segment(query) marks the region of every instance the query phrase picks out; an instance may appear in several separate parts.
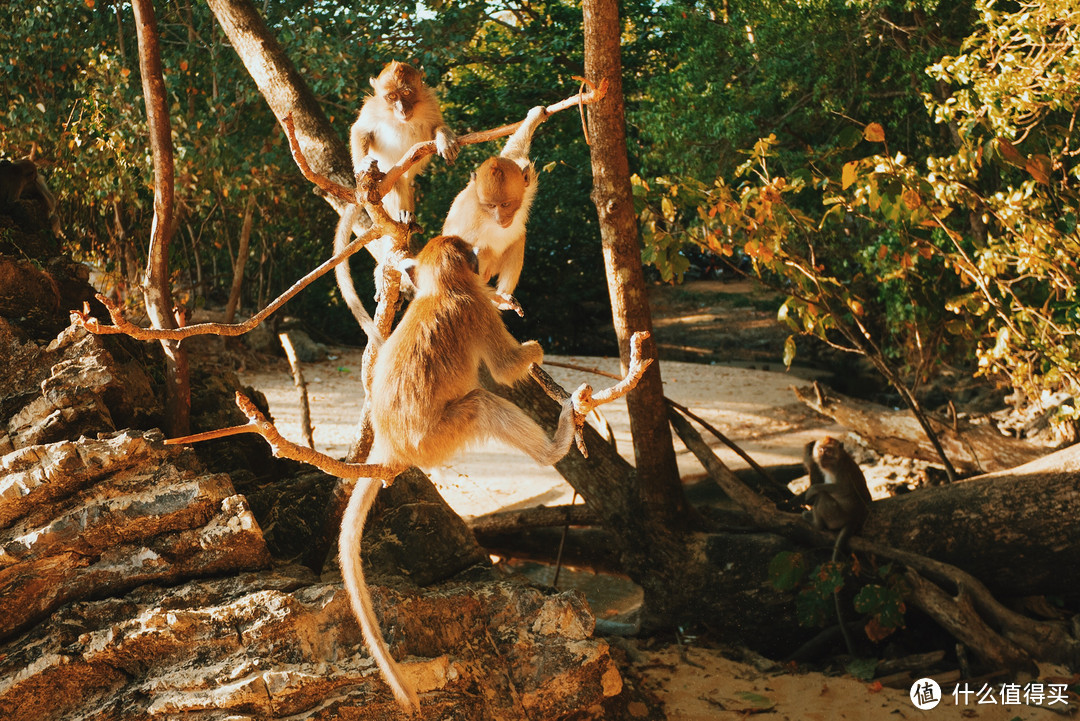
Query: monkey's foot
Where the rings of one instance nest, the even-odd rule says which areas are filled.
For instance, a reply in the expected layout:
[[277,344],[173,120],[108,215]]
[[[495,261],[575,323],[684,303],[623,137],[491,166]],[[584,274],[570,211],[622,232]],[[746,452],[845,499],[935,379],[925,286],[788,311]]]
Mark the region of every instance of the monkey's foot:
[[493,302],[499,310],[513,310],[518,316],[523,318],[524,314],[523,310],[516,299],[512,295],[496,291],[494,300]]

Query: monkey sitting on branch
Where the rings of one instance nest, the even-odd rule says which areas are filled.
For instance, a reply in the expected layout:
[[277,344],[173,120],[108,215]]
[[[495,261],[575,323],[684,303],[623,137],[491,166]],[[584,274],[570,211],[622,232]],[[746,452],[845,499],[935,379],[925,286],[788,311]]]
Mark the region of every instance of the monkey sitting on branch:
[[[365,100],[350,132],[350,143],[354,174],[358,175],[369,170],[372,163],[383,174],[393,167],[415,144],[434,140],[439,156],[451,163],[458,154],[458,142],[455,135],[443,121],[439,102],[433,91],[426,85],[421,72],[407,64],[391,60],[376,77],[369,80],[374,93]],[[408,223],[412,220],[415,209],[413,181],[431,160],[429,156],[410,166],[396,181],[383,200],[384,208],[393,220]],[[350,273],[349,264],[346,260],[334,270],[343,297],[358,323],[369,333],[372,327],[370,317],[356,293]],[[350,206],[342,213],[335,235],[334,252],[339,253],[349,241],[355,224],[360,216],[360,206]],[[390,246],[381,239],[366,246],[379,264],[383,263]],[[376,287],[380,286],[381,274],[376,270]]]
[[[809,443],[805,447],[804,464],[812,483],[802,496],[812,508],[802,514],[817,530],[838,531],[831,559],[835,565],[849,537],[860,530],[869,512],[872,499],[863,473],[838,439],[827,436],[821,440]],[[854,642],[847,628],[837,587],[833,594],[840,629],[849,653],[855,655]]]

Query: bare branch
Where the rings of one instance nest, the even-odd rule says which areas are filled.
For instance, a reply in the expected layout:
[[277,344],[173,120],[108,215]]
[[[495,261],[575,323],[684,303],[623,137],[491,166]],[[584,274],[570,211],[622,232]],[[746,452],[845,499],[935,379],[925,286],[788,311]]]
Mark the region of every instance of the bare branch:
[[125,334],[139,340],[171,339],[178,340],[197,335],[215,334],[225,336],[239,336],[252,330],[306,287],[374,239],[385,233],[376,225],[347,245],[343,251],[321,264],[298,281],[260,312],[240,324],[205,323],[173,329],[141,328],[124,319],[121,308],[101,294],[96,295],[97,299],[105,305],[109,312],[114,325],[103,325],[90,314],[88,304],[84,304],[83,311],[72,311],[75,320],[90,332],[97,334]]
[[389,485],[397,475],[404,471],[405,467],[380,464],[362,464],[342,462],[312,449],[296,444],[284,438],[276,428],[243,393],[237,392],[235,397],[237,405],[249,419],[249,424],[166,440],[164,444],[183,445],[245,433],[253,433],[262,436],[269,444],[275,456],[291,459],[312,465],[328,474],[343,478],[370,478],[383,480],[385,485]]
[[569,394],[535,363],[530,368],[530,374],[550,397],[561,403],[572,397],[575,416],[575,436],[577,445],[583,456],[588,457],[588,453],[584,443],[582,431],[586,416],[597,407],[618,399],[624,396],[636,387],[645,371],[652,364],[653,358],[642,358],[642,343],[651,336],[649,332],[640,331],[633,334],[630,341],[630,363],[625,377],[614,385],[597,393],[587,384],[582,384],[573,394]]

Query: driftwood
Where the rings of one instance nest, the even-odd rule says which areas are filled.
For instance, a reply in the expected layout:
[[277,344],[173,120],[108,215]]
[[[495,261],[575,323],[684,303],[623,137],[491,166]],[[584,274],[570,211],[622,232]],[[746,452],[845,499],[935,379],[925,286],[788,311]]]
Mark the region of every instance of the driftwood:
[[[848,397],[830,390],[824,396],[824,403],[814,388],[808,386],[793,389],[799,400],[812,409],[834,419],[837,423],[858,434],[864,441],[878,452],[935,462],[940,461],[922,429],[911,413]],[[961,421],[956,426],[939,418],[929,417],[938,436],[942,447],[958,471],[966,474],[998,471],[1016,467],[1046,454],[1048,449],[1003,435],[990,425],[974,425]]]

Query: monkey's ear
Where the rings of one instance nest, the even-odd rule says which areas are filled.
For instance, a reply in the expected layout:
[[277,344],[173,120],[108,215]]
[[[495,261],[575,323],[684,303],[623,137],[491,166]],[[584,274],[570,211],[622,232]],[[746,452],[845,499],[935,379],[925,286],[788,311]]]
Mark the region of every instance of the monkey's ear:
[[475,182],[477,175],[475,171],[473,171],[470,176],[470,182]]
[[533,171],[530,165],[526,165],[522,170],[522,175],[525,186],[528,187],[533,180]]
[[415,259],[411,258],[407,258],[398,265],[398,270],[404,274],[407,275],[413,286],[417,287],[417,263]]
[[377,78],[373,77],[369,77],[369,82],[372,88],[377,90]]
[[479,258],[478,260],[479,248],[474,246],[471,253],[468,254],[469,258],[469,266],[472,271],[478,275],[479,275]]

